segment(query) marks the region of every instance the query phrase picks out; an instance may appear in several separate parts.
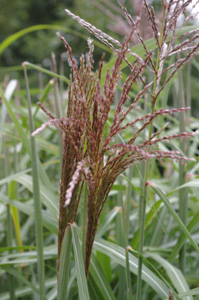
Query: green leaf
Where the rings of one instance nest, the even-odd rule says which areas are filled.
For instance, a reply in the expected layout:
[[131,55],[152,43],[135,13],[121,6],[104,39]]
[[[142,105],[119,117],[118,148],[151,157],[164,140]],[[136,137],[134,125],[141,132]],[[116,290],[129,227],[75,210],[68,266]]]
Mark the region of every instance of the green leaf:
[[[51,232],[57,234],[58,230],[58,220],[51,215],[48,211],[42,209],[42,213],[43,225],[45,227]],[[12,206],[16,207],[17,208],[22,212],[34,218],[34,209],[33,207],[29,202],[25,203],[19,201],[15,201],[15,200],[11,202]]]
[[[59,30],[65,32],[70,33],[86,40],[89,37],[77,31],[69,29],[70,28],[58,25],[42,24],[39,25],[37,25],[26,28],[11,35],[3,41],[0,45],[0,54],[2,54],[5,50],[7,48],[14,42],[25,35],[32,32],[44,30],[52,30],[57,31]],[[101,43],[96,41],[93,42],[99,47],[109,52],[112,52],[109,48],[105,46]]]
[[[179,293],[187,292],[189,291],[189,287],[186,281],[184,276],[181,271],[165,260],[165,259],[158,255],[149,253],[148,255],[159,263],[165,270],[172,283],[178,292]],[[194,299],[190,296],[189,296],[185,299],[188,300],[192,300]]]
[[[151,208],[149,212],[147,213],[145,223],[145,230],[149,225],[150,223],[154,218],[162,202],[160,199],[158,202],[157,200]],[[138,228],[136,232],[135,232],[132,240],[131,245],[133,249],[137,249],[139,242],[140,229]]]
[[[46,98],[51,89],[53,85],[53,80],[50,80],[43,92],[43,93],[40,99],[39,100],[40,103],[44,103],[43,102]],[[34,120],[39,109],[39,107],[38,105],[34,113],[33,118]]]
[[47,69],[41,67],[37,65],[30,63],[26,61],[27,62],[24,62],[25,65],[27,69],[34,69],[38,71],[46,74],[52,77],[58,78],[62,80],[66,83],[67,83],[68,85],[69,81],[66,77],[53,72]]
[[189,232],[171,205],[169,201],[166,196],[162,192],[154,183],[150,182],[149,181],[147,187],[150,188],[158,195],[165,205],[170,213],[172,215],[179,226],[181,231],[182,231],[189,240],[192,245],[197,252],[199,253],[199,249],[197,245],[193,239]]
[[[58,218],[58,199],[56,195],[55,195],[44,186],[42,185],[40,185],[40,195],[44,205],[46,206],[55,218]],[[30,191],[33,192],[33,187],[32,176],[25,174],[17,175],[20,173],[18,173],[14,179],[14,180],[18,182],[24,186]]]
[[119,211],[122,208],[118,207],[115,207],[114,209],[107,214],[103,221],[100,225],[97,231],[97,232],[96,236],[101,237],[105,234],[105,231],[106,233],[110,224],[117,215]]
[[[5,103],[3,103],[1,111],[1,118],[0,135],[0,154],[1,156],[2,148],[2,144],[4,128],[7,112],[6,106]],[[11,80],[8,84],[5,91],[5,98],[8,100],[6,101],[10,101],[11,98],[17,86],[17,80]]]
[[[178,254],[180,250],[186,241],[186,239],[187,239],[185,234],[183,233],[182,233],[179,238],[178,241],[173,249],[171,255],[170,253],[169,260],[170,262],[173,261]],[[199,211],[197,211],[197,212],[187,226],[187,230],[191,233],[194,229],[199,223]]]
[[132,185],[132,182],[127,178],[129,177],[127,177],[122,174],[121,175],[130,185],[133,191],[135,191],[142,196],[141,188],[136,187],[133,183]]
[[14,247],[16,246],[10,247],[1,247],[0,249],[0,253],[3,252],[5,252],[15,250],[29,250],[36,249],[36,247],[32,246],[26,246],[22,245],[24,246],[18,246]]
[[14,180],[15,181],[17,177],[21,177],[20,176],[25,174],[26,173],[30,172],[32,170],[30,169],[26,169],[26,170],[10,175],[0,180],[0,185],[7,184],[8,184],[12,181]]
[[[0,266],[3,267],[1,266],[5,267],[11,265],[18,265],[18,266],[22,265],[26,265],[33,264],[37,263],[37,253],[34,249],[34,251],[23,252],[22,254],[21,252],[5,255],[7,256],[2,256],[0,260]],[[44,248],[44,256],[45,260],[46,260],[58,257],[57,256],[57,247],[53,245],[54,246],[49,246]]]
[[84,264],[83,260],[82,251],[81,245],[79,239],[77,228],[75,224],[72,224],[71,228],[72,232],[73,248],[75,260],[75,265],[77,280],[78,287],[79,299],[84,300],[88,300],[90,299],[88,290],[86,277],[85,272]]
[[185,188],[189,188],[187,187],[192,188],[199,188],[199,180],[197,181],[191,181],[184,184],[178,187],[172,191],[167,194],[167,197],[174,193],[175,192],[179,190]]
[[[23,299],[22,297],[29,295],[31,295],[33,292],[31,287],[23,287],[25,286],[21,287],[15,290],[15,298],[19,298]],[[50,288],[56,285],[57,279],[58,278],[53,278],[46,280],[45,284],[46,288]],[[10,295],[7,293],[5,293],[0,295],[0,300],[10,300]],[[37,290],[39,288],[37,284],[36,286]]]
[[35,229],[36,238],[37,256],[38,261],[37,265],[39,281],[40,291],[40,296],[41,300],[45,300],[45,268],[43,250],[44,246],[43,235],[42,212],[42,205],[40,197],[40,186],[38,162],[39,162],[37,151],[36,142],[35,137],[31,135],[34,131],[34,125],[32,113],[31,100],[28,78],[26,69],[24,66],[24,71],[25,81],[27,96],[28,108],[28,112],[30,132],[30,146],[31,152],[30,159],[31,157],[32,175],[33,194],[34,206]]
[[193,289],[187,292],[179,294],[179,296],[183,299],[187,297],[187,296],[191,296],[192,294],[192,296],[197,295],[199,295],[199,288],[194,288],[196,289]]
[[[117,245],[104,240],[99,238],[96,238],[93,246],[94,250],[97,250],[105,254],[111,258],[111,260],[124,267],[126,266],[126,262],[125,249]],[[155,290],[155,292],[159,295],[160,299],[166,299],[164,298],[169,296],[169,290],[163,281],[160,279],[150,270],[144,265],[143,264],[142,274],[142,278],[151,288]],[[129,254],[129,263],[130,271],[135,274],[137,275],[138,267],[138,260],[135,256],[130,253]]]
[[91,260],[89,272],[99,289],[102,295],[104,300],[114,300],[115,298],[109,283],[102,270],[95,256],[93,255],[92,254]]
[[5,271],[14,276],[17,280],[18,281],[24,284],[25,284],[26,287],[29,287],[39,295],[39,289],[33,284],[24,276],[22,274],[20,271],[16,269],[16,270],[12,268],[7,268],[6,266]]
[[58,261],[59,265],[58,284],[58,291],[57,300],[65,300],[66,298],[67,291],[68,287],[68,282],[70,266],[71,246],[72,246],[71,239],[72,241],[71,225],[68,225],[66,229],[65,228],[65,232],[62,244],[59,262]]
[[[25,149],[29,156],[31,156],[30,144],[30,140],[27,137],[26,133],[21,125],[18,120],[17,117],[10,104],[7,100],[1,88],[0,89],[0,94],[4,103],[5,103],[8,113],[14,124],[15,128],[19,135],[21,139],[21,141]],[[39,172],[41,179],[41,180],[46,187],[50,190],[52,190],[51,184],[46,173],[43,168],[40,162],[39,163]]]

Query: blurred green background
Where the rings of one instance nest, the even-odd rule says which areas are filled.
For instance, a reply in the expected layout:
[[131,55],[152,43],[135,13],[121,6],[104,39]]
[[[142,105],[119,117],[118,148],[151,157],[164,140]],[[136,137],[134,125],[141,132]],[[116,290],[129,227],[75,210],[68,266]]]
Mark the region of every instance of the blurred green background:
[[[92,1],[84,0],[36,0],[32,1],[22,0],[9,0],[5,5],[5,0],[0,0],[1,11],[0,16],[0,27],[1,29],[0,42],[15,33],[28,27],[41,24],[59,25],[67,27],[74,30],[79,33],[85,34],[89,36],[90,34],[78,24],[78,22],[74,20],[66,14],[64,9],[67,8],[76,14],[103,30],[106,28],[109,21],[107,16],[103,12],[98,9]],[[2,54],[0,58],[1,67],[7,67],[21,65],[22,62],[26,60],[36,64],[41,64],[45,67],[49,67],[49,62],[52,51],[57,55],[64,51],[63,45],[56,35],[56,30],[42,30],[30,33],[22,37],[9,46]],[[73,49],[75,56],[85,51],[86,45],[86,41],[79,37],[70,34],[64,33],[65,37]]]
[[[89,36],[95,39],[88,31],[80,26],[78,22],[66,14],[65,9],[66,8],[103,31],[122,42],[125,36],[128,35],[130,28],[125,20],[124,15],[117,1],[113,0],[36,0],[32,1],[22,0],[10,0],[6,2],[4,0],[0,0],[0,5],[1,9],[0,14],[0,43],[9,38],[15,33],[35,25],[46,24],[63,26],[73,30],[75,34],[68,33],[60,31],[69,43],[73,50],[73,55],[79,60],[81,53],[86,53],[88,49],[86,39]],[[59,73],[60,56],[65,50],[64,45],[56,35],[56,30],[39,30],[27,34],[19,38],[7,47],[0,56],[0,80],[3,81],[14,78],[19,80],[23,83],[23,72],[14,71],[16,67],[21,66],[22,62],[28,61],[34,64],[40,64],[43,68],[52,69],[51,52],[55,53]],[[199,85],[196,84],[199,65],[196,60],[192,66],[192,97],[195,115],[198,116],[199,106],[197,99],[199,92]],[[126,7],[131,15],[139,15],[141,7],[140,0],[124,0]],[[95,66],[97,66],[103,52],[105,51],[105,59],[107,62],[111,54],[100,47],[96,46],[94,55],[95,61]],[[152,36],[147,35],[148,28],[145,14],[141,17],[142,29],[142,34],[146,40]],[[156,11],[159,11],[161,1],[156,0],[152,1]],[[68,68],[64,71],[67,78]],[[31,80],[36,81],[33,74]],[[134,40],[132,45],[136,43]]]

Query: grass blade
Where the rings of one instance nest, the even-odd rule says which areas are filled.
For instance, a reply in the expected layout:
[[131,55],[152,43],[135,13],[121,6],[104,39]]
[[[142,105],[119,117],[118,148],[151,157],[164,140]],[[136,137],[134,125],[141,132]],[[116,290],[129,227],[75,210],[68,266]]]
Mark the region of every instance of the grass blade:
[[93,254],[91,258],[90,273],[93,279],[98,287],[100,291],[103,296],[103,299],[108,300],[115,300],[115,298],[109,283],[102,270],[95,256]]
[[[181,248],[184,244],[185,243],[187,238],[185,234],[182,233],[179,238],[178,241],[173,249],[171,255],[170,253],[169,261],[172,262],[178,254]],[[199,211],[198,211],[187,226],[187,230],[191,233],[194,229],[199,223]]]
[[[161,204],[161,200],[160,200],[156,202],[155,202],[153,206],[151,208],[149,212],[147,213],[145,223],[145,231],[146,229],[149,225],[151,222],[155,217],[159,209]],[[139,227],[136,232],[134,234],[133,239],[131,243],[131,245],[133,249],[137,249],[138,248],[139,240],[139,236],[140,232]]]
[[[44,103],[43,102],[46,98],[53,85],[53,80],[51,79],[44,90],[42,95],[39,101],[40,103]],[[34,113],[33,118],[34,120],[39,109],[39,107],[38,105]]]
[[[16,300],[18,298],[23,299],[22,297],[29,295],[33,294],[32,293],[32,288],[30,287],[21,287],[17,289],[16,290],[15,296]],[[55,286],[56,282],[56,280],[57,279],[53,278],[46,281],[46,288],[49,288]],[[9,294],[7,293],[3,293],[5,294],[0,295],[0,300],[10,300]],[[36,288],[39,289],[38,285],[36,285]]]
[[31,147],[31,162],[32,166],[33,188],[34,207],[35,221],[36,243],[37,248],[38,268],[39,276],[40,294],[40,298],[41,300],[45,299],[45,280],[44,268],[43,245],[43,231],[42,216],[41,209],[42,209],[40,197],[40,188],[39,177],[38,162],[36,146],[35,137],[31,135],[34,131],[34,127],[32,114],[31,107],[31,100],[28,80],[27,73],[25,65],[24,66],[24,70],[25,80],[27,95],[28,106],[29,118],[30,133]]
[[[184,225],[186,226],[187,221],[188,205],[188,196],[187,189],[183,190],[180,189],[178,192],[179,194],[179,215]],[[182,74],[182,70],[179,70],[179,98],[178,102],[179,107],[185,107],[185,97],[183,79]],[[183,273],[185,273],[186,261],[186,245],[183,245],[179,253],[179,260],[180,268]],[[186,181],[186,168],[184,164],[179,163],[179,185],[183,185]],[[179,132],[184,132],[186,129],[186,124],[187,122],[186,117],[186,113],[182,112],[179,117]],[[188,144],[187,139],[183,139],[181,140],[180,141],[180,149],[187,157],[188,155]]]
[[[54,217],[58,218],[58,203],[56,195],[47,189],[45,186],[41,185],[40,186],[40,191],[39,189],[41,199],[42,199],[44,205],[47,207]],[[15,179],[15,180],[24,186],[30,191],[33,192],[33,180],[32,176],[25,174],[20,175],[22,176],[18,175]]]
[[6,272],[7,272],[13,276],[19,281],[24,284],[25,284],[26,287],[29,287],[33,290],[31,291],[37,292],[38,296],[39,294],[39,289],[33,284],[24,276],[21,274],[23,273],[18,270],[13,269],[8,267],[9,268],[5,268]]
[[187,292],[179,294],[179,296],[183,299],[188,296],[192,295],[193,296],[199,295],[199,288],[194,288],[196,289],[193,289]]
[[[119,176],[119,191],[117,195],[117,203],[119,210],[116,221],[116,239],[119,245],[120,246],[124,248],[125,246],[124,234],[123,217],[123,213],[121,208],[123,205],[122,180],[122,176]],[[118,267],[119,276],[118,274],[118,292],[117,299],[119,300],[125,297],[125,291],[124,286],[126,285],[125,278],[125,274],[126,270],[120,264]]]
[[186,238],[189,239],[190,242],[196,251],[199,253],[199,249],[196,243],[195,242],[187,229],[169,202],[169,201],[166,196],[162,192],[154,183],[150,182],[148,182],[147,185],[148,189],[150,187],[160,198],[163,202],[167,208],[170,214],[172,215],[179,226],[181,231],[185,234]]
[[75,224],[74,223],[71,227],[72,235],[73,246],[75,261],[75,265],[77,280],[78,287],[79,299],[84,300],[88,300],[90,299],[88,290],[86,277],[85,272],[84,263],[83,261],[82,250],[79,239],[77,228]]
[[[31,26],[11,35],[3,41],[0,45],[0,54],[1,54],[14,42],[20,38],[27,34],[35,31],[46,30],[52,30],[57,31],[59,30],[65,32],[70,33],[86,40],[87,40],[88,37],[85,35],[77,31],[69,29],[68,27],[57,25],[44,24],[40,24],[40,25]],[[108,52],[112,52],[109,48],[103,45],[102,43],[95,41],[94,43],[99,47],[103,49]]]
[[[129,253],[128,249],[129,235],[129,226],[130,208],[131,194],[132,190],[131,185],[132,184],[128,183],[126,194],[126,195],[125,203],[122,202],[123,223],[124,227],[125,239],[125,244],[126,252],[125,250],[126,260],[126,269],[125,267],[126,275],[127,293],[127,300],[133,299],[132,298],[132,287],[130,271],[129,266]],[[128,177],[128,181],[131,182],[133,169],[131,166],[129,169]]]
[[[23,246],[22,243],[21,231],[20,224],[18,209],[17,208],[10,205],[10,209],[14,226],[15,230],[16,239],[17,243],[18,246],[21,247]],[[17,194],[16,187],[16,182],[12,181],[11,181],[9,185],[9,198],[13,200],[16,199],[17,199],[16,192]],[[23,252],[22,248],[21,251]]]
[[184,184],[178,187],[174,190],[167,194],[167,196],[169,196],[175,192],[181,189],[188,188],[188,187],[193,188],[191,187],[199,188],[199,179],[198,181],[196,180],[192,181],[191,181]]
[[[3,136],[4,128],[6,117],[7,111],[5,103],[3,103],[1,111],[1,118],[0,135],[0,154],[1,156],[2,146]],[[5,92],[5,97],[7,100],[8,102],[11,98],[13,93],[16,88],[17,84],[17,80],[11,80],[8,84],[6,89]]]
[[46,74],[52,77],[57,78],[62,80],[66,83],[68,84],[69,82],[69,80],[64,76],[58,74],[46,69],[34,64],[27,62],[25,62],[27,69],[34,69],[38,71]]
[[[7,216],[7,228],[6,237],[7,247],[12,248],[13,240],[13,230],[11,214],[10,207],[9,203],[7,203],[6,208],[7,213],[6,218]],[[8,276],[9,288],[9,292],[10,300],[14,300],[15,298],[15,285],[14,278],[13,276],[9,274]],[[4,151],[5,159],[4,161],[5,175],[8,175],[9,164],[8,157],[7,148],[5,144]],[[8,193],[9,193],[9,189],[7,184]],[[12,253],[12,249],[8,252]]]
[[101,237],[104,235],[107,230],[108,230],[109,226],[113,220],[118,214],[120,210],[120,207],[116,207],[108,213],[101,224],[100,225],[97,231],[96,236]]
[[64,237],[63,239],[60,257],[59,266],[58,285],[58,291],[57,300],[65,300],[66,298],[67,291],[68,285],[69,272],[70,266],[70,258],[71,250],[72,242],[71,244],[72,236],[71,229],[71,225],[68,225],[65,231]]
[[[189,287],[181,271],[168,262],[160,256],[156,254],[151,254],[150,252],[149,256],[151,257],[161,265],[165,270],[167,274],[174,286],[178,292],[179,293],[187,292],[189,291]],[[192,300],[194,299],[190,296],[188,296],[187,295],[186,300]]]
[[[107,241],[97,238],[96,237],[94,244],[94,249],[99,251],[105,254],[110,257],[113,261],[124,267],[126,266],[126,264],[125,249],[117,245]],[[169,290],[163,281],[160,279],[150,270],[144,265],[143,264],[142,273],[142,278],[147,284],[153,288],[158,295],[159,295],[160,299],[165,299],[169,294]],[[135,274],[137,275],[138,269],[138,260],[135,256],[130,253],[129,254],[129,261],[130,271]]]
[[[57,234],[58,230],[58,223],[57,218],[52,217],[52,215],[47,211],[42,209],[41,211],[42,215],[43,222],[43,226],[49,230],[51,232],[55,234]],[[12,201],[12,206],[16,207],[19,210],[27,215],[33,217],[34,219],[34,209],[32,205],[31,206],[29,202],[25,203],[21,202],[23,201],[14,201],[16,200]]]
[[[5,103],[7,110],[11,119],[15,126],[15,128],[17,131],[20,137],[24,147],[31,158],[30,142],[26,135],[23,128],[19,122],[14,111],[13,111],[12,107],[5,97],[4,93],[0,87],[0,94],[4,103]],[[47,175],[42,166],[40,162],[39,163],[39,174],[41,177],[41,179],[45,186],[50,190],[52,190],[52,185],[49,180]]]

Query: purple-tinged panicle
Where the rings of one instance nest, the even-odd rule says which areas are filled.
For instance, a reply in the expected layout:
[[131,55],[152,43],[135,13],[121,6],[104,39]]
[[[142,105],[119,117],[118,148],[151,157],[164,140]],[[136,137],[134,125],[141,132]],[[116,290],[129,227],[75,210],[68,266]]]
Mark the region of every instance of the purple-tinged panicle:
[[58,128],[61,121],[60,119],[52,119],[54,120],[49,120],[48,122],[41,124],[43,125],[32,133],[32,136],[34,136],[41,133],[46,127],[54,125],[54,126]]
[[[154,119],[166,115],[187,111],[189,107],[174,109],[165,109],[155,110],[155,103],[160,93],[180,68],[190,61],[198,52],[198,31],[192,31],[181,36],[178,31],[179,40],[183,41],[175,45],[176,30],[178,17],[183,13],[190,1],[181,2],[177,0],[163,1],[164,17],[161,29],[156,21],[154,10],[149,6],[145,0],[143,2],[148,21],[158,46],[158,61],[155,53],[149,51],[138,29],[138,22],[133,20],[121,0],[118,0],[130,25],[131,33],[122,44],[105,33],[66,10],[66,12],[117,53],[116,59],[112,69],[103,74],[106,83],[101,84],[103,68],[104,54],[99,64],[99,69],[98,73],[93,73],[93,55],[94,47],[91,40],[88,40],[89,52],[86,58],[80,57],[80,67],[78,68],[72,54],[72,50],[67,41],[59,34],[58,35],[63,42],[68,51],[72,72],[68,89],[68,101],[66,117],[56,120],[41,104],[40,106],[50,119],[32,134],[38,134],[48,126],[54,125],[63,132],[63,153],[60,189],[59,232],[58,245],[58,256],[59,258],[65,229],[69,223],[75,222],[83,185],[87,183],[87,223],[85,268],[87,276],[89,267],[92,248],[98,224],[99,217],[116,178],[127,168],[138,162],[153,159],[170,159],[184,162],[193,160],[182,155],[176,151],[162,151],[155,148],[158,143],[167,142],[173,139],[190,137],[198,134],[198,132],[189,133],[185,132],[169,136],[161,136],[167,124],[140,144],[136,140],[152,124]],[[107,128],[110,113],[115,96],[115,93],[121,78],[121,65],[126,61],[130,69],[129,75],[123,84],[121,96],[115,107],[112,124]],[[147,96],[151,96],[151,102],[152,112],[144,115],[129,119],[130,113],[136,109],[139,100]],[[142,58],[130,51],[129,45],[132,35],[135,35],[141,44],[145,54]],[[115,143],[115,137],[127,128],[133,129],[131,137],[127,140],[119,144]],[[178,54],[182,52],[183,56],[170,66],[165,68],[165,60],[172,55]],[[151,83],[143,78],[143,74],[146,69],[151,71]],[[135,86],[140,88],[132,100],[129,93]],[[132,64],[127,61],[127,52],[137,58]],[[127,100],[132,102],[127,108]],[[169,75],[165,78],[165,74],[170,70]],[[161,39],[159,34],[161,30]],[[118,46],[116,50],[114,45]],[[153,64],[156,59],[156,65]]]

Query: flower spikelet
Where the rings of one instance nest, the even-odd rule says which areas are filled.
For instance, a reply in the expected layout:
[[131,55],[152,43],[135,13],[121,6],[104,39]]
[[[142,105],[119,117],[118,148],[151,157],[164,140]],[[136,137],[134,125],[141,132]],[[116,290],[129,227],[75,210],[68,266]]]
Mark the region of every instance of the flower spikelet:
[[73,175],[70,184],[69,182],[69,187],[66,192],[65,198],[65,202],[64,207],[68,206],[70,203],[73,191],[76,185],[80,179],[83,168],[84,170],[85,165],[85,161],[82,161],[78,162],[76,170]]

